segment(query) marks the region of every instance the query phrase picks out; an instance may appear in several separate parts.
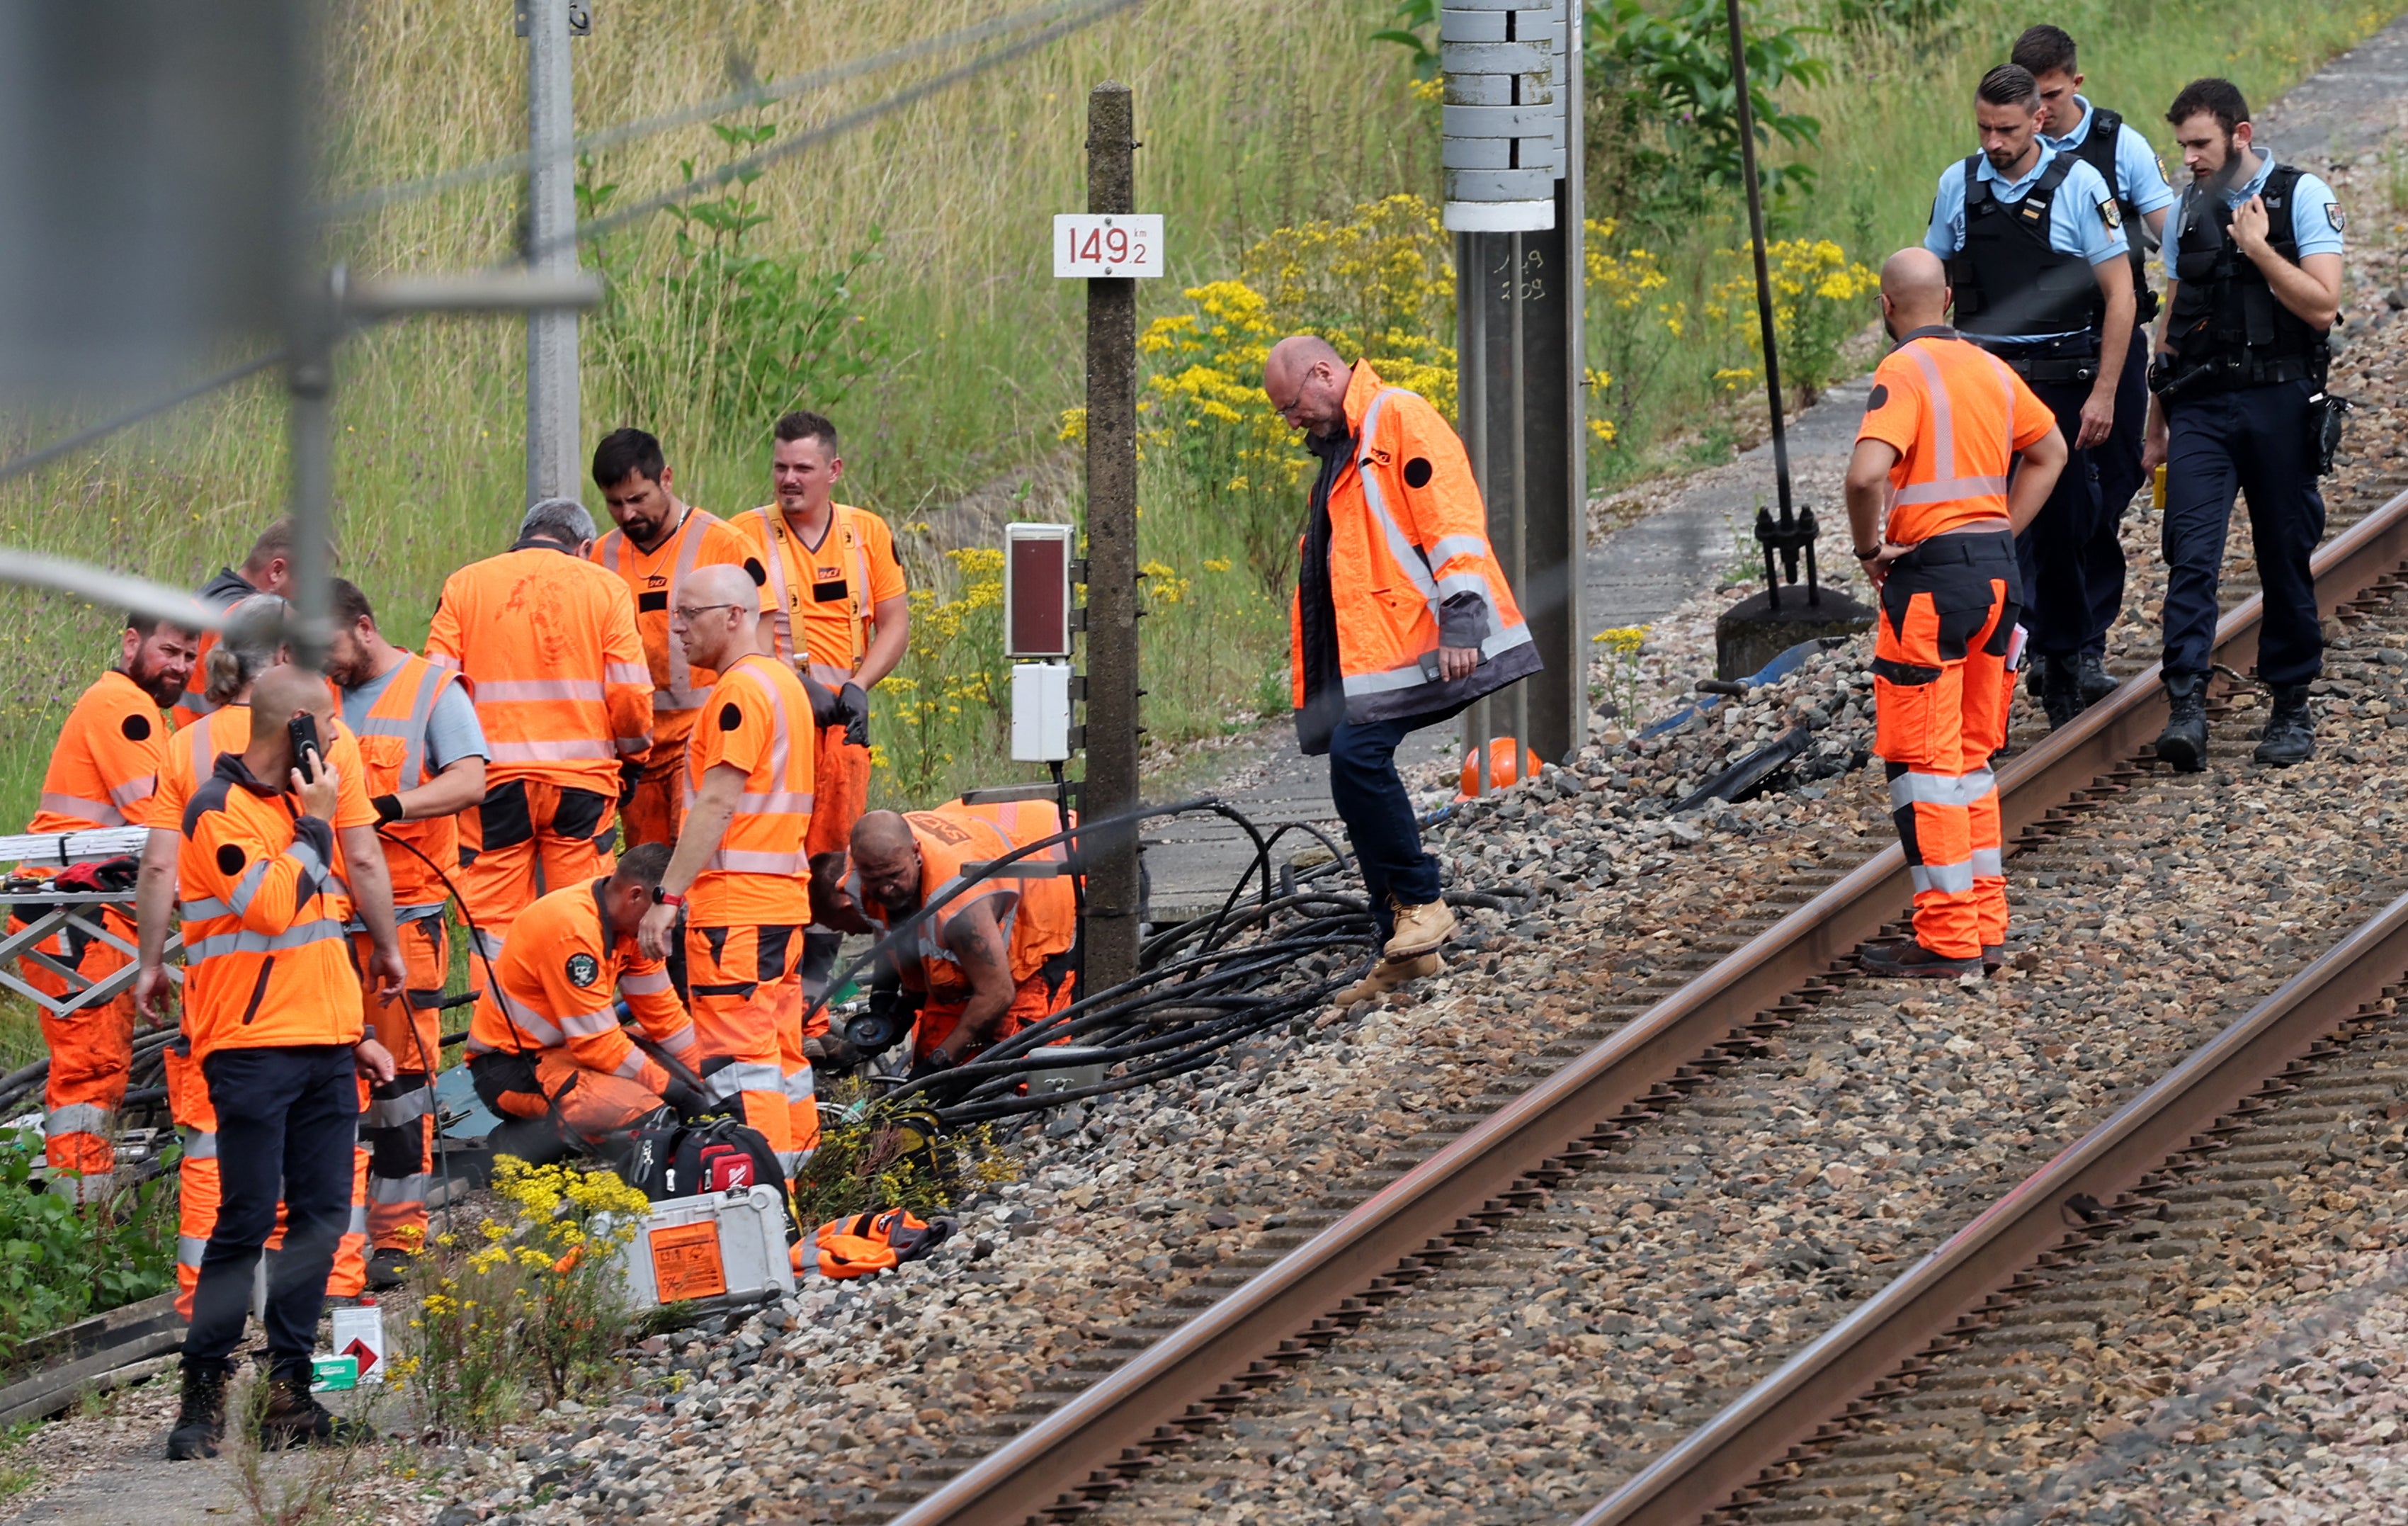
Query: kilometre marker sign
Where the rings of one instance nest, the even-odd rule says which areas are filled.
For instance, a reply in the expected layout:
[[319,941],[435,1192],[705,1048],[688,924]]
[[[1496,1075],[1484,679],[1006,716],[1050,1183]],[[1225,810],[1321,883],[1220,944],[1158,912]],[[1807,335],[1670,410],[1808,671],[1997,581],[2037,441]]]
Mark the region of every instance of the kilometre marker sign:
[[1054,219],[1054,274],[1063,279],[1116,278],[1160,278],[1163,273],[1163,218],[1161,214],[1057,214]]

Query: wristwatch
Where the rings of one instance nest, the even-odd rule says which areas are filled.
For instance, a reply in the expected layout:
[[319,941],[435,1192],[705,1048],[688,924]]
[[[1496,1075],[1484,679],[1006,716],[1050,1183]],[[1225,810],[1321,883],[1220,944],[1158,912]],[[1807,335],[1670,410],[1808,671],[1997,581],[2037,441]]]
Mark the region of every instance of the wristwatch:
[[1861,561],[1869,562],[1876,559],[1881,555],[1883,547],[1877,545],[1873,550],[1854,549],[1854,554]]
[[681,907],[686,905],[686,897],[681,894],[672,893],[655,885],[652,892],[652,899],[655,904]]

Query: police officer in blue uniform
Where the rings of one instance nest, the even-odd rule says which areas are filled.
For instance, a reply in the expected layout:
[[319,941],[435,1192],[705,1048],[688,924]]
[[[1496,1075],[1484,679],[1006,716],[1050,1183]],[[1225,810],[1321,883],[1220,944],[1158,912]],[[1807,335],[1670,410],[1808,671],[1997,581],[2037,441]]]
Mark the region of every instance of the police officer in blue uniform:
[[2042,141],[2039,89],[2031,72],[2010,63],[1988,72],[1976,92],[1981,151],[1942,172],[1924,246],[1948,262],[1958,331],[2015,368],[2055,414],[2074,453],[2048,501],[2017,543],[2028,602],[2025,625],[2051,726],[2068,722],[2086,706],[2079,682],[2079,659],[2092,619],[2083,556],[2100,518],[2098,477],[2089,452],[2108,439],[2115,421],[2116,386],[2135,326],[2133,288],[2120,209],[2109,185],[2091,166]]
[[2236,489],[2246,496],[2264,605],[2258,669],[2273,700],[2255,757],[2261,765],[2288,766],[2315,754],[2308,687],[2322,670],[2322,640],[2309,560],[2326,525],[2317,482],[2325,430],[2335,424],[2324,388],[2344,273],[2343,214],[2328,183],[2255,146],[2246,99],[2229,80],[2204,78],[2185,87],[2167,114],[2192,180],[2169,222],[2165,242],[2170,282],[2150,379],[2153,396],[2143,461],[2168,466],[2164,542],[2170,573],[2164,609],[2163,674],[2172,713],[2156,752],[2186,772],[2204,769],[2207,752],[2204,702],[2217,609],[2218,576]]
[[2135,329],[2117,382],[2114,425],[2107,440],[2090,452],[2100,488],[2100,523],[2085,546],[2082,559],[2089,614],[2076,678],[2086,704],[2112,693],[2115,682],[2103,668],[2105,638],[2123,610],[2127,568],[2119,533],[2124,513],[2147,476],[2142,466],[2148,398],[2146,376],[2151,346],[2146,330],[2157,315],[2157,297],[2146,283],[2145,252],[2158,247],[2165,220],[2176,199],[2157,155],[2144,137],[2116,111],[2096,107],[2081,94],[2076,45],[2070,34],[2054,25],[2035,25],[2016,39],[2010,60],[2033,74],[2042,107],[2042,140],[2056,152],[2080,157],[2100,174],[2116,198],[2128,244],[2135,299]]

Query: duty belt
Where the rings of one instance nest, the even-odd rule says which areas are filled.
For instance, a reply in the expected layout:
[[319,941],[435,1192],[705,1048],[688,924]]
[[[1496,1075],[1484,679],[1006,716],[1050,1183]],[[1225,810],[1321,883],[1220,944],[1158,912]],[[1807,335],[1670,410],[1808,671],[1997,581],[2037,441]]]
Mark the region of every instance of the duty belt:
[[2040,383],[2089,382],[2098,378],[2100,357],[2096,335],[2085,335],[2073,339],[2044,341],[2038,344],[2011,340],[1985,343],[1982,337],[1967,335],[2028,382]]
[[2172,400],[2302,381],[2322,382],[2329,365],[2327,355],[2227,355],[2188,367],[2177,367],[2164,384],[2157,389],[2162,397]]

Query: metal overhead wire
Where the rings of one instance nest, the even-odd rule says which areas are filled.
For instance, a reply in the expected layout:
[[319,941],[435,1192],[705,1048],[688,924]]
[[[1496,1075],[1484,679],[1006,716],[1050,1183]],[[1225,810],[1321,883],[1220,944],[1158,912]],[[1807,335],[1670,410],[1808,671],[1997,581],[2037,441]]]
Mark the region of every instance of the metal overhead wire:
[[[1118,13],[1142,6],[1146,0],[1059,0],[1055,3],[838,68],[860,69],[910,56],[1014,27],[1040,14],[1070,12],[1034,34],[818,126],[794,134],[755,153],[575,228],[574,240],[580,243],[624,227],[690,196],[708,191],[903,108]],[[183,403],[287,361],[289,352],[280,349],[194,383],[0,465],[0,482],[17,477]],[[697,121],[708,109],[752,94],[738,94],[648,122],[675,126],[672,116]],[[822,71],[760,89],[797,93],[836,71]],[[635,136],[642,122],[596,133]],[[525,155],[493,163],[508,167],[524,168]],[[509,262],[485,273],[523,267],[522,262]]]
[[[577,152],[594,151],[834,85],[860,76],[1015,31],[1072,11],[1096,7],[1096,0],[1056,0],[839,65],[750,87],[663,114],[599,129],[574,138]],[[317,209],[316,215],[325,221],[339,220],[529,169],[530,154],[523,151],[421,179],[374,188]]]
[[[1142,6],[1147,0],[1106,0],[1082,14],[1055,22],[1037,33],[812,128],[797,132],[755,153],[729,163],[671,189],[577,226],[575,241],[583,242],[628,225],[695,194],[720,187],[817,144],[864,125],[1020,57],[1047,43],[1086,28],[1112,15]],[[549,252],[550,243],[529,253]]]

